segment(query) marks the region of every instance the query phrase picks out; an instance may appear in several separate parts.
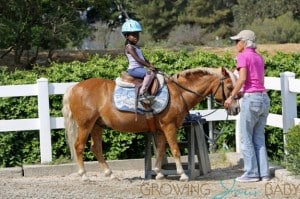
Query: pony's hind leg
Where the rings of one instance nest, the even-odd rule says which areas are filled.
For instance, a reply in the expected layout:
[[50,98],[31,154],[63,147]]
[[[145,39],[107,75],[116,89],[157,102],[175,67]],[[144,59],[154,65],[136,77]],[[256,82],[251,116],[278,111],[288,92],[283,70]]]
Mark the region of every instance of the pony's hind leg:
[[86,175],[86,171],[84,167],[83,154],[85,146],[86,143],[89,135],[88,130],[80,127],[78,129],[78,133],[75,145],[76,154],[77,158],[78,170],[79,175],[83,177],[81,178],[84,180],[88,180],[87,176]]
[[100,168],[104,170],[105,176],[110,177],[113,179],[114,177],[111,170],[108,165],[104,158],[102,148],[102,133],[103,129],[98,125],[96,123],[93,129],[92,128],[91,137],[91,150],[94,154],[99,162]]

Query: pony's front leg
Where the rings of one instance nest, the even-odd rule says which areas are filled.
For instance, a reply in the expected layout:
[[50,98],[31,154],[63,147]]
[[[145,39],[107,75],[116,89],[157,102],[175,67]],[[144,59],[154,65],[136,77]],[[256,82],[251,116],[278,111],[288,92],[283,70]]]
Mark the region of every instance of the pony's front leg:
[[180,181],[188,181],[189,179],[189,178],[184,171],[183,167],[182,166],[181,160],[180,159],[180,155],[176,156],[172,155],[174,156],[174,160],[176,165],[177,173],[178,174],[180,175]]
[[189,177],[185,174],[180,158],[181,154],[180,153],[179,147],[177,142],[176,131],[175,129],[175,132],[171,131],[169,131],[166,135],[167,140],[172,154],[176,165],[177,173],[178,174],[180,175],[180,181],[188,181],[189,179]]
[[154,170],[156,174],[156,178],[157,180],[164,179],[164,176],[161,171],[162,167],[162,163],[164,156],[166,152],[166,138],[164,134],[162,133],[158,133],[156,139],[155,138],[156,150],[156,161],[155,165]]
[[104,158],[102,148],[102,128],[99,126],[95,125],[91,133],[91,150],[96,157],[98,161],[100,166],[104,171],[104,173],[106,177],[110,177],[112,179],[116,178],[115,177],[112,172]]

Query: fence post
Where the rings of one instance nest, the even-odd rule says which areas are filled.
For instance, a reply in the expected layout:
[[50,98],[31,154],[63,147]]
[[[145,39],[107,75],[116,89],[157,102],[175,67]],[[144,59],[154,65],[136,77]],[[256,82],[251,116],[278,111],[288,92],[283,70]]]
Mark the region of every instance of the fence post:
[[40,134],[39,132],[40,140],[40,147],[41,159],[41,163],[47,163],[52,161],[52,152],[51,137],[50,120],[49,99],[48,83],[48,79],[44,78],[41,78],[37,80],[38,94],[38,108],[39,122],[39,126]]
[[280,73],[281,83],[281,89],[282,107],[282,111],[283,133],[284,149],[285,151],[286,141],[286,137],[285,135],[288,131],[294,124],[294,120],[297,116],[297,102],[296,93],[290,92],[289,89],[289,79],[295,79],[295,73],[289,72],[282,72],[284,73]]
[[284,72],[280,74],[281,80],[281,87],[282,107],[283,127],[283,132],[286,133],[290,127],[291,128],[294,124],[294,118],[298,117],[297,116],[297,102],[296,93],[290,92],[289,89],[289,79],[295,79],[295,73],[289,72]]
[[[215,139],[216,137],[214,133],[215,129],[214,124],[212,121],[208,121],[209,133],[209,152],[211,153],[215,152],[216,148],[215,143],[216,145],[216,141]],[[210,94],[208,98],[207,96],[207,102],[208,110],[210,110],[214,108],[213,105],[213,96],[211,95]]]

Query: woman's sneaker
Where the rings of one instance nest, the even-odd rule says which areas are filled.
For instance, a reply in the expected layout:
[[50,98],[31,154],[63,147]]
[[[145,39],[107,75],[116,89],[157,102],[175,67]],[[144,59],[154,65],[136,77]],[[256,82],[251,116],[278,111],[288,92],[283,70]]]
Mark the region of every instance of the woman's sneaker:
[[241,176],[236,178],[236,181],[241,182],[256,182],[260,180],[258,177],[248,177],[243,175]]
[[271,179],[271,177],[267,176],[263,176],[265,177],[261,177],[261,181],[270,181]]

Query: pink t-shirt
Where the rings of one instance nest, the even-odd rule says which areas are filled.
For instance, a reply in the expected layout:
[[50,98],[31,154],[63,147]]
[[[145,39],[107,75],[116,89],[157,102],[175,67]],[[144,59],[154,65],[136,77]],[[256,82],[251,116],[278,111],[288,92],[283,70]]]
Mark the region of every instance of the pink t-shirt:
[[258,92],[262,92],[266,91],[266,90],[264,86],[264,72],[265,74],[264,62],[263,58],[257,53],[256,52],[254,48],[245,48],[243,52],[239,53],[237,57],[237,71],[241,68],[246,68],[247,71],[247,75],[246,80],[243,86],[243,92],[248,93]]

